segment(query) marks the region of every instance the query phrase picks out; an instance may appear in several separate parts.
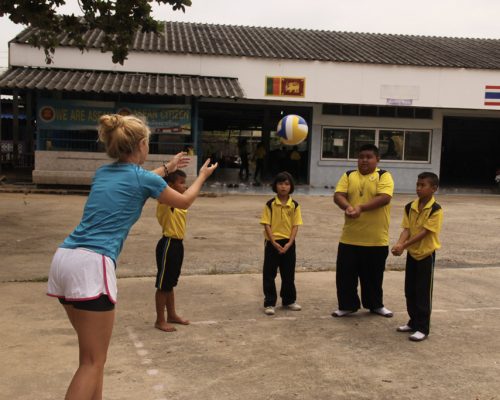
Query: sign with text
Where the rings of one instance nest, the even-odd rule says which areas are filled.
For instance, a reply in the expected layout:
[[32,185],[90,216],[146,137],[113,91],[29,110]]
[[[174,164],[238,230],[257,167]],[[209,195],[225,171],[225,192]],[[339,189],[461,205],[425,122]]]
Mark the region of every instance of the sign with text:
[[398,106],[412,106],[413,102],[413,100],[411,99],[393,99],[389,98],[385,100],[387,105]]
[[191,105],[173,105],[151,104],[125,103],[117,103],[117,113],[123,115],[128,115],[132,114],[145,117],[148,125],[153,133],[166,133],[191,134]]
[[191,105],[142,104],[70,100],[63,100],[41,99],[38,105],[38,129],[65,130],[96,130],[99,117],[105,114],[118,113],[122,115],[129,115],[133,114],[144,118],[153,133],[168,133],[191,134]]
[[38,116],[37,123],[39,129],[74,130],[85,130],[96,129],[99,117],[105,114],[115,113],[114,102],[77,101],[64,100],[40,99],[38,106]]

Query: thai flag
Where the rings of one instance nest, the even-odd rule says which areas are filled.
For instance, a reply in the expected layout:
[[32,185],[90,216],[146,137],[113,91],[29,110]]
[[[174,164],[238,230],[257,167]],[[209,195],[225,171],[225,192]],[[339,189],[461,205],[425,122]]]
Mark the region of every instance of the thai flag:
[[487,106],[500,106],[500,86],[485,85],[485,98],[484,105]]

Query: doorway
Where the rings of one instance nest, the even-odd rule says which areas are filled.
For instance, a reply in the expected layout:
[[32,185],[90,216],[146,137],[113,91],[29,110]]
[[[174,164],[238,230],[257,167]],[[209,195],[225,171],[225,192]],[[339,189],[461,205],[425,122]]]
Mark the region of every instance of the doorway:
[[452,186],[485,187],[494,185],[495,172],[500,166],[500,119],[492,118],[477,118],[445,117],[443,123],[443,140],[441,152],[441,164],[440,179],[442,185]]
[[[305,184],[309,183],[309,159],[310,145],[307,139],[295,149],[291,146],[284,146],[274,134],[279,121],[284,115],[295,114],[302,116],[310,127],[312,122],[312,108],[300,106],[286,106],[247,104],[217,103],[199,102],[200,134],[199,152],[203,159],[209,157],[219,162],[219,166],[211,180],[229,184],[258,184],[269,182],[278,171],[287,170],[293,174],[297,182]],[[258,147],[264,148],[264,158],[262,168],[257,168],[259,153]],[[246,166],[245,153],[248,158],[248,174]],[[256,169],[263,171],[256,176]],[[301,160],[296,160],[298,151]]]

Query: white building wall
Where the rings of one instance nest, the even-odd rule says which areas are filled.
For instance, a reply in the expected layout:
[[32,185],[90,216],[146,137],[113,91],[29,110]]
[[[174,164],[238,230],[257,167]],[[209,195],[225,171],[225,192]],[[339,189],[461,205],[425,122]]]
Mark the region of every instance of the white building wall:
[[[409,95],[413,106],[472,109],[493,109],[484,105],[484,93],[486,85],[500,85],[500,71],[448,68],[442,68],[308,61],[236,57],[188,55],[176,55],[161,53],[132,52],[123,66],[112,63],[110,53],[101,53],[98,49],[82,53],[76,48],[57,48],[51,68],[67,68],[99,70],[233,77],[237,78],[242,86],[248,99],[284,99],[265,96],[265,76],[305,77],[306,81],[305,98],[287,97],[286,101],[301,102],[329,102],[382,105],[387,104],[387,87],[392,88],[391,95],[399,99]],[[24,44],[10,43],[10,65],[15,66],[46,67],[44,52]]]

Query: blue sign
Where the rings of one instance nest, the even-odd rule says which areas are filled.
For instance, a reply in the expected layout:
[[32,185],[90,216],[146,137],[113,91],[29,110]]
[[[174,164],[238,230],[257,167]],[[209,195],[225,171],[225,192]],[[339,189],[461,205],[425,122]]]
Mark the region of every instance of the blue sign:
[[40,99],[38,104],[37,123],[39,129],[68,130],[91,130],[97,128],[99,117],[105,114],[114,113],[114,102],[77,101],[63,100]]
[[157,133],[170,133],[191,134],[191,105],[173,105],[151,104],[117,103],[117,114],[126,115],[132,114],[144,117],[152,132]]
[[39,129],[62,130],[97,130],[98,120],[102,115],[118,113],[122,115],[136,115],[144,118],[153,133],[168,133],[191,134],[191,105],[138,104],[134,103],[123,103],[88,101],[40,99],[38,106],[37,121]]

